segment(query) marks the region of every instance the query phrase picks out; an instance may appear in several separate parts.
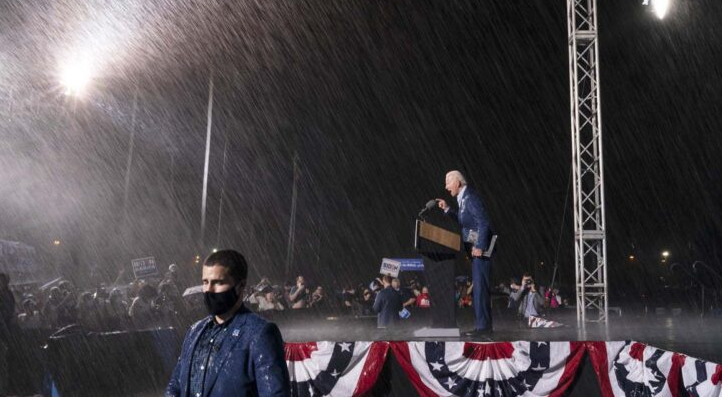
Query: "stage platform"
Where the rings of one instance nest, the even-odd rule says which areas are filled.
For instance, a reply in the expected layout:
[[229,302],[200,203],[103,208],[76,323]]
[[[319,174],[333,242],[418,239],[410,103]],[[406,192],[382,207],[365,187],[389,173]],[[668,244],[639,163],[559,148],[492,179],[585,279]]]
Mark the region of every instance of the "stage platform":
[[[612,341],[633,340],[646,343],[663,349],[701,358],[722,364],[722,318],[683,314],[678,316],[636,313],[610,314],[607,324],[588,323],[583,327],[577,327],[576,312],[572,308],[555,312],[551,318],[564,324],[562,328],[531,329],[524,326],[513,313],[498,311],[494,316],[494,332],[489,336],[492,341]],[[285,341],[292,342],[315,340],[340,341],[358,340],[397,341],[430,340],[457,341],[473,341],[467,337],[422,339],[414,337],[414,331],[428,322],[422,311],[415,310],[410,319],[395,329],[377,330],[375,317],[351,317],[328,318],[317,317],[306,319],[299,313],[294,313],[290,316],[277,316],[272,319],[279,325]],[[462,332],[473,328],[473,313],[469,310],[457,310],[457,322]]]
[[[322,314],[301,310],[263,314],[278,324],[289,349],[300,349],[289,362],[290,371],[311,357],[313,351],[329,356],[346,352],[348,348],[356,354],[366,348],[370,357],[379,357],[382,348],[385,357],[367,396],[418,396],[418,385],[410,374],[409,360],[404,361],[404,355],[423,354],[427,356],[438,346],[467,358],[508,358],[515,354],[533,358],[534,349],[549,347],[548,357],[559,359],[560,349],[568,353],[566,360],[580,350],[573,378],[566,387],[566,395],[588,397],[603,396],[594,367],[593,350],[626,349],[627,357],[635,357],[641,363],[646,362],[646,346],[705,360],[714,363],[722,363],[722,319],[716,317],[643,315],[626,312],[621,316],[611,316],[607,324],[590,324],[577,328],[575,312],[570,310],[556,312],[552,318],[567,325],[561,328],[529,329],[519,323],[514,313],[500,311],[494,315],[494,332],[490,337],[491,341],[465,338],[421,339],[412,337],[415,330],[428,324],[428,312],[414,310],[410,319],[394,329],[377,330],[375,317],[327,317]],[[68,391],[67,396],[144,396],[160,395],[175,362],[185,330],[166,329],[100,334],[76,334],[50,342],[47,349],[38,350],[35,354],[48,360],[45,365],[49,372],[44,376],[37,370],[38,360],[31,360],[24,365],[22,355],[15,360],[20,373],[41,375],[36,382],[52,378],[59,389]],[[457,312],[457,321],[462,331],[471,327],[473,315],[470,309]],[[39,347],[45,344],[44,340],[25,344]],[[308,368],[295,369],[297,374],[309,373]],[[113,368],[126,368],[122,371],[109,370]],[[88,361],[98,365],[85,366]],[[624,341],[639,341],[624,345]],[[616,345],[607,341],[620,341]],[[486,342],[481,344],[465,342]]]

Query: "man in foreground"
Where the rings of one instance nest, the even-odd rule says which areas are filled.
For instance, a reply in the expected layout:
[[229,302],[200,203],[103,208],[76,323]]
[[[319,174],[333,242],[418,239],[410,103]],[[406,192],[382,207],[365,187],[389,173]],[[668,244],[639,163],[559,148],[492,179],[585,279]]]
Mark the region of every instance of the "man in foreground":
[[210,315],[191,326],[185,338],[179,359],[165,392],[165,397],[290,396],[290,382],[284,355],[284,343],[277,326],[255,315],[243,306],[242,292],[247,278],[247,263],[241,254],[232,250],[223,250],[212,254],[204,261],[202,272],[204,300]]

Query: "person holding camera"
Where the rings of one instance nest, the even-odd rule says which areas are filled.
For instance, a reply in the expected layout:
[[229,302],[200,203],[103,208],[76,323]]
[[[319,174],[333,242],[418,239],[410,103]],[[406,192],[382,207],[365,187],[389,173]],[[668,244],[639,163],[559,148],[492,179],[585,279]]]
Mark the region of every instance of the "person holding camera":
[[305,286],[305,280],[304,276],[300,275],[296,278],[296,285],[290,290],[289,297],[292,309],[302,309],[307,307],[307,302],[309,298],[310,293],[309,289]]
[[545,301],[537,285],[529,273],[524,273],[520,288],[511,292],[510,297],[518,306],[518,312],[519,316],[528,319],[531,317],[537,317],[543,314]]

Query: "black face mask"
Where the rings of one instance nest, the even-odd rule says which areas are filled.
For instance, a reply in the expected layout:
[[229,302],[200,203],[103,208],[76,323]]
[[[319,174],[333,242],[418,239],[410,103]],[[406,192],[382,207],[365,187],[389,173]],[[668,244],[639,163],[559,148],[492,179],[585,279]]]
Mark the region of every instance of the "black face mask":
[[236,286],[235,286],[227,291],[216,293],[204,292],[204,303],[209,313],[213,315],[220,315],[226,313],[231,310],[238,300],[238,295],[236,292]]

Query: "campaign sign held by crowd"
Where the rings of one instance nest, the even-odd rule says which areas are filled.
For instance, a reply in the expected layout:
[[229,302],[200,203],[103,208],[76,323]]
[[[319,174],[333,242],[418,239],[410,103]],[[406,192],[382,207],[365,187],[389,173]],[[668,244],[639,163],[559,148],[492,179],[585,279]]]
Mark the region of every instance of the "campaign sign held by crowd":
[[153,256],[149,257],[134,259],[131,261],[132,267],[133,272],[136,279],[148,277],[158,275],[158,271],[155,259]]
[[388,275],[392,277],[398,277],[399,273],[401,269],[401,262],[391,259],[387,258],[383,258],[380,271],[381,274]]

